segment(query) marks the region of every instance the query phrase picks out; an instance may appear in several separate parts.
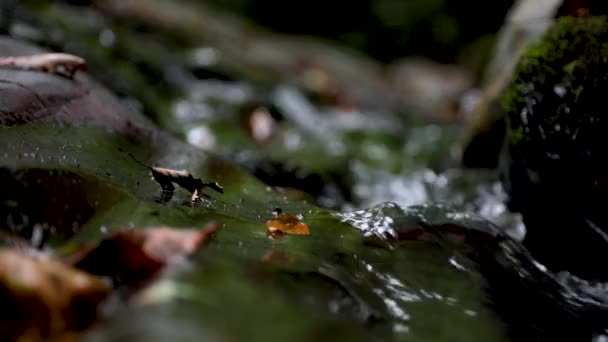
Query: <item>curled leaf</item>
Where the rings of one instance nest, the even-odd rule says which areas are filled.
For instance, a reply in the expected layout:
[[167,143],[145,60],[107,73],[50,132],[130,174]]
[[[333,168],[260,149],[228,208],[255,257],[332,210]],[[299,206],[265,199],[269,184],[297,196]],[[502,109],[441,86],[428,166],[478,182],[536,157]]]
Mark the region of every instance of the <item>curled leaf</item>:
[[0,318],[0,340],[38,340],[42,338],[56,337],[61,334],[71,331],[83,330],[96,320],[98,305],[110,294],[111,288],[110,284],[102,279],[65,265],[49,256],[36,256],[9,249],[0,249]]
[[204,246],[219,228],[218,224],[209,224],[201,229],[178,229],[162,227],[119,232],[102,241],[94,248],[89,247],[70,257],[66,260],[78,268],[97,275],[112,277],[117,283],[135,286],[140,285],[151,279],[166,265],[189,256]]
[[273,218],[267,221],[266,225],[268,229],[268,232],[274,235],[278,233],[290,234],[299,235],[310,235],[311,233],[309,228],[306,224],[302,222],[300,217],[297,215],[286,213],[281,213],[279,208],[275,213]]

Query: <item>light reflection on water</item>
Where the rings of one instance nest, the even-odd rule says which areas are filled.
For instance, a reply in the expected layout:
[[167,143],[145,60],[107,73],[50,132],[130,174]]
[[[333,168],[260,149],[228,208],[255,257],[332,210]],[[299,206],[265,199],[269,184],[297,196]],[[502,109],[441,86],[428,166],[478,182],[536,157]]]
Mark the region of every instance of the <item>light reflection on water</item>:
[[460,170],[449,170],[439,173],[424,168],[396,174],[374,169],[361,163],[353,163],[352,171],[355,176],[354,196],[360,201],[359,206],[371,208],[340,215],[343,221],[350,223],[365,234],[383,236],[385,231],[392,237],[390,223],[383,217],[384,205],[378,203],[389,202],[391,207],[407,208],[432,203],[441,204],[448,203],[450,207],[459,209],[449,215],[454,215],[453,220],[465,219],[469,216],[478,216],[495,224],[500,227],[513,238],[521,241],[525,234],[525,228],[520,214],[511,212],[506,208],[507,195],[501,183],[488,175]]
[[389,213],[403,213],[402,209],[394,203],[384,203],[375,207],[368,209],[349,212],[338,213],[332,214],[343,222],[351,225],[355,228],[361,231],[362,234],[367,237],[375,236],[381,238],[395,238],[397,235],[393,225],[394,221],[393,217],[389,216]]
[[[389,272],[383,272],[378,270],[370,263],[362,261],[363,268],[368,272],[368,277],[375,278],[373,282],[376,285],[370,291],[380,298],[384,305],[386,313],[392,318],[391,323],[393,332],[397,334],[410,334],[412,331],[411,327],[412,315],[413,313],[409,311],[408,306],[417,303],[427,303],[435,301],[450,306],[459,306],[460,302],[457,298],[451,297],[432,290],[421,288],[416,288],[407,285],[397,277]],[[465,306],[460,309],[463,315],[473,318],[477,317],[479,313],[475,310]]]
[[[475,280],[477,276],[475,263],[460,256],[458,251],[445,250],[435,255],[434,243],[422,248],[420,244],[408,245],[395,245],[403,264],[397,269],[386,270],[382,264],[378,264],[367,259],[360,259],[361,268],[365,273],[366,284],[371,284],[369,290],[371,294],[379,299],[382,311],[389,319],[394,334],[406,334],[411,338],[419,338],[418,334],[428,326],[426,308],[431,307],[453,317],[448,319],[462,320],[463,324],[468,320],[482,321],[487,319],[483,306],[478,306],[480,299],[475,299],[479,292]],[[443,205],[427,205],[404,208],[395,203],[388,202],[366,209],[332,214],[339,220],[350,225],[360,231],[364,236],[389,240],[397,238],[398,232],[411,226],[416,227],[418,222],[437,226],[450,222],[477,231],[486,231],[491,232],[494,226],[484,220],[478,214],[451,209]],[[449,246],[462,246],[466,243],[465,239],[457,234],[446,234],[445,238],[461,237],[463,241],[459,241]],[[442,286],[444,282],[453,283],[454,286]],[[402,250],[414,247],[409,251]]]

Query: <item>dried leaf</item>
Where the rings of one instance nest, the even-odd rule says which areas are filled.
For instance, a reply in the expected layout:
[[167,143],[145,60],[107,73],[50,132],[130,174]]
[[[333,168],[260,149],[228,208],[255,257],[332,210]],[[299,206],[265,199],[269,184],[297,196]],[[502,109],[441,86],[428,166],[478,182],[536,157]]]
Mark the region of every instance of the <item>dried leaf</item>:
[[215,224],[208,224],[205,228],[196,230],[192,229],[188,230],[167,228],[159,228],[142,230],[133,232],[143,236],[143,241],[142,250],[149,256],[156,260],[167,262],[176,257],[182,257],[192,254],[204,246],[211,239],[212,235],[219,230],[219,225]]
[[311,233],[309,228],[306,224],[302,222],[300,217],[296,215],[287,213],[280,213],[280,211],[277,211],[272,219],[268,220],[266,223],[267,229],[268,227],[268,232],[274,235],[278,232],[286,234],[303,235],[310,235]]
[[42,338],[55,337],[68,331],[82,330],[94,322],[97,314],[97,307],[109,294],[111,290],[110,284],[102,279],[65,265],[49,256],[36,256],[9,249],[0,249],[0,325],[0,340],[38,340]]
[[133,286],[141,285],[152,278],[167,264],[186,257],[194,253],[205,245],[219,228],[218,224],[209,224],[201,229],[176,229],[163,227],[126,231],[117,233],[102,241],[98,246],[85,248],[80,252],[68,258],[67,262],[71,263],[78,268],[97,275],[112,277],[117,283]]
[[16,57],[8,57],[0,58],[0,65],[2,65],[45,72],[55,74],[62,74],[68,77],[72,78],[76,71],[80,70],[85,71],[87,69],[85,60],[77,56],[63,53],[44,53],[39,55]]

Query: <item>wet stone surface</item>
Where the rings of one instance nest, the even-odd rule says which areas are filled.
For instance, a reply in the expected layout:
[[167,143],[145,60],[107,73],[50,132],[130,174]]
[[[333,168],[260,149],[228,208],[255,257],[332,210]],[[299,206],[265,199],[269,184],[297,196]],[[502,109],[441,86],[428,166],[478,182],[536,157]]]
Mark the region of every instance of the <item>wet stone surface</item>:
[[[97,324],[80,336],[85,340],[292,340],[499,341],[567,337],[571,340],[589,340],[606,329],[606,300],[602,284],[545,268],[520,244],[522,219],[505,208],[506,194],[495,173],[460,170],[458,141],[464,130],[454,119],[410,115],[413,107],[399,102],[373,62],[317,42],[292,40],[239,25],[229,32],[217,24],[216,12],[203,6],[177,6],[161,1],[130,2],[125,8],[113,0],[82,8],[64,3],[28,7],[40,17],[39,38],[56,31],[62,33],[44,38],[58,49],[86,57],[90,74],[77,73],[74,79],[22,70],[1,70],[0,99],[0,176],[14,191],[0,198],[0,224],[6,221],[0,243],[15,246],[17,240],[43,249],[53,256],[71,256],[85,245],[118,236],[142,237],[145,228],[201,229],[212,221],[217,227],[205,248],[188,254],[178,266],[168,267],[144,288],[127,288],[119,281]],[[210,191],[205,199],[193,202],[192,191],[176,186],[171,198],[163,198],[150,166],[171,170],[186,170],[193,179],[221,184],[224,194]],[[36,48],[5,38],[0,46],[0,55],[31,54]],[[250,43],[247,53],[229,48],[236,37]],[[268,229],[286,230],[280,239],[268,237]],[[34,239],[41,223],[52,234]],[[271,214],[276,207],[289,215],[285,221]],[[295,234],[291,228],[304,225],[310,234]],[[301,55],[314,55],[314,62],[301,63]],[[17,23],[34,28],[26,17]],[[156,26],[149,24],[159,17],[164,19]],[[97,77],[109,90],[92,80]]]

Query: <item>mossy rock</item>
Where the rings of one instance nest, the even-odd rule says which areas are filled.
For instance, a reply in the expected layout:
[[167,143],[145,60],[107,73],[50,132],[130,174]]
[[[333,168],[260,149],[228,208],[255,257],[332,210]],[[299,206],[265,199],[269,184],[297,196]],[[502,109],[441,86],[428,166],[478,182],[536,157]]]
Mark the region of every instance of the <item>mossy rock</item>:
[[503,106],[508,116],[510,129],[509,140],[511,147],[527,161],[530,166],[541,171],[544,163],[560,160],[564,163],[576,163],[578,168],[586,166],[597,166],[603,158],[599,157],[604,149],[602,145],[593,143],[603,141],[606,127],[602,120],[605,104],[603,95],[608,87],[608,27],[607,16],[583,18],[566,17],[559,19],[538,43],[530,46],[518,64],[514,79],[504,97]]
[[[600,251],[607,249],[598,229],[607,228],[608,218],[600,208],[606,195],[605,180],[608,173],[608,161],[605,157],[608,140],[608,122],[604,117],[606,109],[605,98],[608,88],[608,18],[603,16],[581,18],[565,17],[558,19],[539,41],[528,48],[518,63],[514,76],[503,100],[503,105],[508,121],[508,167],[506,179],[512,209],[523,213],[529,233],[526,239],[528,247],[544,262],[557,269],[578,270],[581,274],[598,276],[604,272],[590,265]],[[564,253],[564,248],[574,248],[572,252]],[[551,242],[547,242],[550,234]]]

